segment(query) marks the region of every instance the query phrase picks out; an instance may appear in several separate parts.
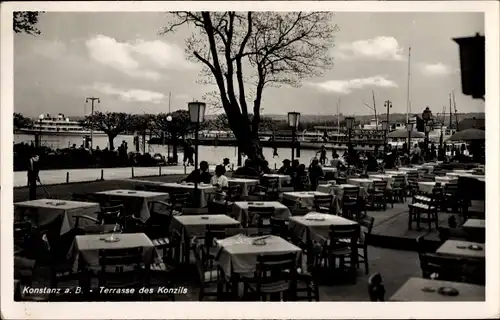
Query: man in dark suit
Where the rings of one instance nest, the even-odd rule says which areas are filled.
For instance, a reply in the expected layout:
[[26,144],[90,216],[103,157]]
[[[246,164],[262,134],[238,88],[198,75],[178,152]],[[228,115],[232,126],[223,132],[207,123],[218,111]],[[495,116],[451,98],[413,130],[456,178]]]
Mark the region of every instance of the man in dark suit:
[[198,170],[194,170],[182,181],[191,182],[195,182],[200,183],[202,182],[206,184],[210,184],[210,183],[212,176],[209,172],[209,167],[207,162],[205,161],[200,161],[200,166]]
[[28,180],[29,194],[29,200],[36,200],[36,195],[37,181],[40,181],[39,176],[39,156],[37,152],[33,152],[29,160],[27,175]]

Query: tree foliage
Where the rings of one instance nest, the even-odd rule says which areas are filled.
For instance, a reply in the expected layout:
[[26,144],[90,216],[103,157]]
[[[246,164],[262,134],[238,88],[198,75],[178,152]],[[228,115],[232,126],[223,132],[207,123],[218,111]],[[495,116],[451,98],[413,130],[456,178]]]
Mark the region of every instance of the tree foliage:
[[14,130],[17,130],[25,128],[31,127],[33,124],[32,120],[19,113],[14,113],[13,116],[13,124]]
[[265,87],[285,85],[298,86],[302,79],[319,75],[327,68],[331,67],[332,61],[329,51],[333,44],[333,36],[337,29],[333,22],[331,13],[321,12],[198,12],[171,12],[173,19],[161,32],[163,34],[177,30],[180,26],[187,25],[194,26],[195,32],[186,41],[186,51],[193,60],[203,64],[202,74],[206,76],[207,82],[216,85],[218,105],[222,107],[227,115],[228,123],[234,133],[243,152],[256,161],[263,159],[258,137],[259,126],[261,121],[261,106]]
[[23,33],[31,35],[36,35],[40,34],[40,30],[36,26],[38,22],[40,12],[32,11],[17,11],[13,13],[13,29],[15,33]]
[[108,135],[109,143],[109,149],[114,151],[114,139],[118,135],[130,129],[134,123],[134,118],[132,115],[124,113],[108,112],[104,113],[100,112],[95,112],[91,115],[87,115],[80,123],[82,127],[98,131],[102,131]]

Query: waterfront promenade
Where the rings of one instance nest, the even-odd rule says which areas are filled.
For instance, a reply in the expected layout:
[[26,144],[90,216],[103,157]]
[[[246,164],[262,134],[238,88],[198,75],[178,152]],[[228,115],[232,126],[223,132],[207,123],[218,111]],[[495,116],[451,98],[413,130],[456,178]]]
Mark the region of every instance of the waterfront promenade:
[[[135,167],[101,168],[77,169],[44,170],[40,171],[39,176],[43,185],[49,185],[82,182],[88,182],[102,180],[114,180],[127,179],[137,177],[168,175],[176,175],[189,174],[195,167],[186,167],[179,165],[177,166]],[[27,171],[14,172],[13,187],[27,187]],[[216,165],[210,165],[210,171],[213,172]]]

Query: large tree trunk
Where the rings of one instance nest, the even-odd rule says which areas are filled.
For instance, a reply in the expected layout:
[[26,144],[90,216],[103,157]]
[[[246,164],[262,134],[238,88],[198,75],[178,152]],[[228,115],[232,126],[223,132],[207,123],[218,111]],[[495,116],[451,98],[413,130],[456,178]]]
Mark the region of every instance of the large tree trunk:
[[[241,125],[241,120],[237,120],[233,122],[238,124],[236,126],[232,127],[239,146],[239,151],[244,153],[254,164],[254,166],[258,169],[263,166],[265,159],[263,155],[262,149],[258,135],[258,133],[253,132],[250,127],[250,125]],[[229,120],[230,124],[233,121]]]
[[108,134],[109,148],[110,151],[113,151],[114,149],[114,138],[117,136]]

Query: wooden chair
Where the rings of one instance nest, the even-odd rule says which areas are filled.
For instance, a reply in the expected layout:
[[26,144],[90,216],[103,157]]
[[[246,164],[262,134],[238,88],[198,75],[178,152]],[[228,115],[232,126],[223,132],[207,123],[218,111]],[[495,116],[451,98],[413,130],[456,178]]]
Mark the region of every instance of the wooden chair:
[[221,300],[225,278],[222,271],[219,267],[215,267],[209,263],[206,259],[202,244],[194,243],[193,248],[198,279],[200,289],[199,290],[198,300],[203,301],[207,297],[212,297],[217,300]]
[[417,225],[417,229],[420,230],[420,221],[428,222],[428,230],[431,231],[432,227],[432,222],[434,222],[437,230],[438,226],[438,208],[435,200],[431,197],[420,195],[415,195],[413,199],[412,203],[408,205],[409,209],[408,214],[409,214],[408,225],[408,230],[412,230],[412,223],[415,221]]
[[87,220],[91,222],[91,223],[103,225],[108,224],[113,225],[118,224],[122,224],[122,220],[124,217],[124,204],[109,206],[101,206],[100,212],[97,212],[97,217],[93,217],[88,215],[74,215],[75,222],[74,227],[79,229],[80,225],[80,220]]
[[423,174],[422,178],[420,178],[420,181],[424,181],[431,182],[435,181],[435,177],[437,177],[433,174],[430,174],[427,173]]
[[296,269],[297,253],[285,253],[287,254],[267,255],[259,255],[257,258],[257,266],[254,278],[244,278],[244,289],[245,295],[249,294],[254,296],[258,301],[266,301],[268,296],[273,295],[279,295],[283,294],[283,301],[292,300],[295,295],[296,281]]
[[[311,301],[320,301],[320,297],[316,271],[316,269],[311,267],[311,271],[302,270],[301,268],[298,268],[296,278],[295,301],[300,301],[304,300]],[[302,295],[303,292],[306,295]]]
[[375,211],[377,207],[382,208],[386,211],[387,205],[386,197],[387,195],[387,181],[383,180],[374,180],[372,189],[369,190],[369,203]]
[[360,191],[359,187],[344,187],[343,191],[342,206],[342,216],[353,219],[354,215],[359,215],[360,211],[360,205],[359,207],[360,202],[359,195]]
[[286,240],[290,239],[289,238],[288,221],[286,220],[277,219],[273,217],[270,217],[270,222],[271,234],[277,236],[278,236]]
[[314,198],[314,206],[316,211],[319,212],[324,213],[335,214],[333,203],[334,196],[332,195],[315,195]]
[[239,185],[232,185],[234,186],[229,186],[227,190],[227,200],[231,202],[239,201],[241,200],[242,190],[241,186]]
[[458,188],[458,184],[456,183],[448,183],[444,185],[443,200],[443,208],[445,212],[447,212],[449,207],[453,212],[458,212],[458,211],[461,206],[461,200],[459,196]]
[[187,192],[183,193],[170,193],[170,202],[173,208],[173,213],[174,215],[178,215],[183,213],[183,210],[189,202],[190,197],[191,199],[191,194]]
[[358,250],[358,263],[364,263],[365,267],[365,273],[368,274],[369,272],[368,246],[368,242],[372,232],[374,222],[374,218],[366,216],[361,219],[358,222],[360,226],[360,236],[358,240],[357,246]]
[[360,233],[359,225],[331,225],[330,229],[328,242],[326,246],[325,265],[328,268],[335,268],[337,258],[339,261],[339,265],[340,271],[347,271],[350,276],[353,283],[356,283],[356,269],[358,254],[357,244]]
[[32,232],[33,227],[30,221],[14,222],[13,230],[14,240],[14,251],[17,256],[22,256],[27,248],[29,248],[30,244],[30,239]]
[[384,286],[382,277],[380,273],[375,273],[369,277],[368,284],[368,291],[370,299],[370,301],[375,302],[381,302],[385,301],[385,295],[386,291]]
[[252,206],[248,206],[248,216],[251,220],[248,226],[253,227],[257,227],[259,230],[259,234],[263,235],[266,234],[271,234],[271,224],[270,219],[274,216],[275,212],[275,207]]
[[98,275],[99,287],[114,288],[135,288],[136,294],[130,295],[120,295],[114,296],[112,295],[108,297],[100,295],[105,301],[110,300],[112,301],[116,299],[122,300],[126,297],[135,300],[142,300],[143,296],[137,292],[141,287],[145,287],[149,285],[148,279],[149,273],[149,265],[145,265],[143,259],[143,247],[136,248],[114,249],[103,249],[99,250],[99,261],[100,269]]
[[406,196],[407,192],[406,188],[405,177],[400,175],[395,175],[393,178],[393,182],[391,188],[391,199],[394,203],[394,199],[398,199],[401,203],[405,203],[406,201]]

